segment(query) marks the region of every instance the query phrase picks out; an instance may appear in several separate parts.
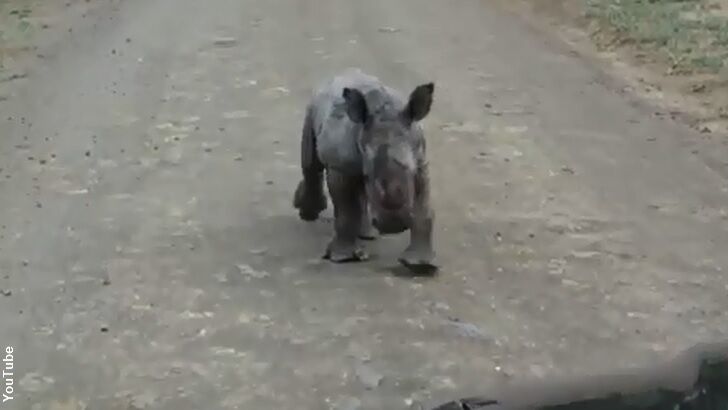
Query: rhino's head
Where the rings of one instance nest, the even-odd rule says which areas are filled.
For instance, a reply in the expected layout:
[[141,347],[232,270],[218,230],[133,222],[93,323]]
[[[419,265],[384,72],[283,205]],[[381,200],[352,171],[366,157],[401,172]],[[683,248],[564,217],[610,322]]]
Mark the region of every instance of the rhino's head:
[[362,153],[366,188],[374,225],[381,234],[400,233],[410,228],[412,223],[415,194],[415,178],[417,170],[418,156],[423,155],[424,142],[421,129],[416,123],[428,115],[433,100],[434,84],[428,83],[416,87],[409,96],[409,100],[403,107],[390,103],[377,104],[375,109],[371,111],[363,94],[358,89],[348,88],[343,89],[343,96],[346,103],[347,114],[353,122],[361,124],[363,130],[359,144]]

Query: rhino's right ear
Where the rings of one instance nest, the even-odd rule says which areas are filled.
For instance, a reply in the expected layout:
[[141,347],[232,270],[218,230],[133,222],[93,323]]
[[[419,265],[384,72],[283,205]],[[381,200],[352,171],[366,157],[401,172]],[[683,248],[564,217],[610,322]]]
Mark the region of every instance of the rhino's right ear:
[[346,111],[349,118],[356,123],[365,123],[369,114],[367,104],[363,94],[359,90],[351,88],[344,88],[342,95],[346,103]]
[[423,84],[415,88],[410,95],[407,105],[404,111],[404,116],[408,122],[412,122],[419,121],[426,117],[429,113],[432,105],[435,86],[433,82]]

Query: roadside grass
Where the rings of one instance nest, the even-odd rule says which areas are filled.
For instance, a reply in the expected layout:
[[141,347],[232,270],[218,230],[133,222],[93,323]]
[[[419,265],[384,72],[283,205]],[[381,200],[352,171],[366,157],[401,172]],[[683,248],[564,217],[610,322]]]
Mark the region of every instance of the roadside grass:
[[586,0],[588,17],[600,23],[600,32],[606,31],[612,39],[607,42],[602,41],[602,45],[613,45],[631,43],[644,50],[654,51],[669,64],[669,74],[718,73],[728,67],[728,1],[724,0]]
[[17,52],[22,50],[27,46],[32,34],[36,28],[32,20],[34,0],[0,0],[0,72],[6,68],[6,60],[10,58]]

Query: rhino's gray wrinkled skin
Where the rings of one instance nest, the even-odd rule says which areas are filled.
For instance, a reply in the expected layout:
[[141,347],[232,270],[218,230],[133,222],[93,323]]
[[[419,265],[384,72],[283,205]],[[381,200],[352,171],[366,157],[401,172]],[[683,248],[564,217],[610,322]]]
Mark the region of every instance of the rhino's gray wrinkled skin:
[[307,107],[302,133],[301,157],[303,177],[294,194],[294,204],[303,220],[312,221],[328,206],[323,186],[325,170],[327,187],[334,206],[335,232],[324,256],[334,262],[360,261],[368,258],[358,239],[374,239],[374,227],[380,234],[395,234],[410,230],[410,244],[399,259],[402,264],[415,268],[434,268],[432,238],[434,213],[430,205],[428,168],[424,135],[420,122],[430,111],[434,90],[434,83],[419,85],[406,99],[398,92],[358,69],[348,69],[318,88]]

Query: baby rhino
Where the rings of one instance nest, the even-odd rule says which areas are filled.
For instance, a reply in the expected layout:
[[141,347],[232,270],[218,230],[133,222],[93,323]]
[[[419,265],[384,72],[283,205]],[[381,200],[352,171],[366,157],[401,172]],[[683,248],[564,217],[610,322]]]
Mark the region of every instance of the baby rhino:
[[323,185],[324,169],[329,194],[333,202],[335,222],[335,233],[326,250],[324,257],[334,262],[364,261],[369,257],[361,246],[360,239],[375,239],[375,230],[384,235],[410,231],[410,244],[398,260],[405,266],[416,269],[435,269],[432,236],[434,214],[430,204],[429,178],[424,135],[419,121],[428,115],[433,101],[434,83],[417,86],[406,99],[398,92],[358,69],[348,69],[319,88],[307,106],[302,133],[301,156],[303,179],[295,190],[294,203],[302,220],[313,221],[328,207]]

